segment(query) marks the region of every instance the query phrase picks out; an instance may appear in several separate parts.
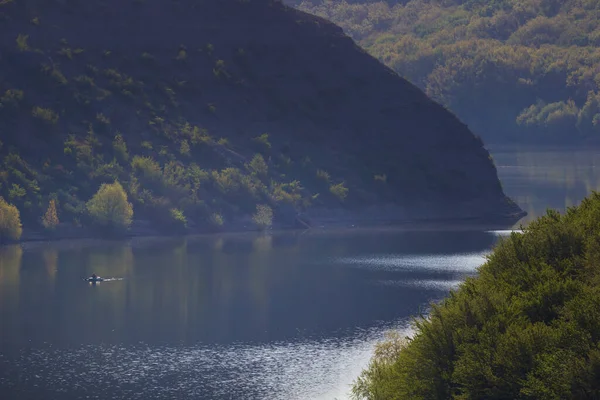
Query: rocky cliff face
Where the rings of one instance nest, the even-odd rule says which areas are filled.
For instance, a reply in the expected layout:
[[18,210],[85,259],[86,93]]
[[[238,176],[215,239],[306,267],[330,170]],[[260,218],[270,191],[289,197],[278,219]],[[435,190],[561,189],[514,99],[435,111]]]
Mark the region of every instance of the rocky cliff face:
[[43,211],[48,198],[57,198],[65,220],[85,218],[82,205],[102,182],[120,179],[130,194],[137,216],[152,219],[163,209],[181,209],[192,224],[209,224],[218,214],[226,224],[247,218],[259,203],[269,205],[281,221],[298,212],[315,217],[334,209],[343,214],[374,218],[383,204],[398,218],[471,218],[496,219],[516,216],[520,211],[503,193],[494,166],[482,144],[457,118],[362,50],[335,25],[272,1],[242,0],[108,0],[0,1],[0,131],[4,166],[0,193],[20,207],[32,225]]

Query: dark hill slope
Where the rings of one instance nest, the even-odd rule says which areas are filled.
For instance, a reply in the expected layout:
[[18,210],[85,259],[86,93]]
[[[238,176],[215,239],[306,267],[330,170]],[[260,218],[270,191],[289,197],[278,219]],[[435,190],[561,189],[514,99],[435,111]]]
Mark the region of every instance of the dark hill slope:
[[[299,210],[313,217],[333,208],[354,216],[374,205],[393,204],[394,218],[503,217],[520,211],[504,196],[487,151],[462,123],[412,85],[359,49],[336,25],[270,1],[115,0],[97,1],[21,0],[0,2],[0,129],[3,163],[0,194],[18,206],[29,224],[37,223],[50,197],[57,198],[61,220],[85,222],[84,203],[104,181],[121,180],[132,199],[137,218],[147,218],[163,226],[170,221],[172,208],[181,210],[191,224],[238,222],[254,212],[256,204],[269,204],[275,211],[276,222],[291,222]],[[362,217],[375,218],[377,212]]]
[[488,143],[526,143],[597,144],[600,132],[600,79],[597,74],[600,63],[600,0],[415,0],[396,2],[377,0],[284,0],[288,3],[337,23],[364,48],[453,112]]

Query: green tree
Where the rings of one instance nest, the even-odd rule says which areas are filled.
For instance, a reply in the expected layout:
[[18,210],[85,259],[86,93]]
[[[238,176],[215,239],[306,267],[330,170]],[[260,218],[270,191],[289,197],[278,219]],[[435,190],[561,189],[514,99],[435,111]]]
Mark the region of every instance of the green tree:
[[330,192],[335,196],[341,201],[345,200],[348,194],[349,189],[345,187],[344,183],[343,182],[338,184],[332,185],[330,187]]
[[184,214],[182,210],[174,208],[169,210],[169,221],[168,225],[169,225],[168,229],[177,232],[184,232],[187,227],[187,219]]
[[552,210],[527,226],[522,233],[513,233],[499,244],[481,267],[477,277],[468,278],[460,287],[439,304],[433,304],[427,317],[420,317],[413,322],[413,335],[405,341],[392,338],[381,347],[390,349],[386,356],[376,352],[372,362],[355,383],[353,390],[356,399],[591,399],[600,398],[600,263],[600,193],[594,193],[577,207],[570,208],[563,216]]
[[87,210],[93,221],[100,227],[115,230],[125,230],[131,225],[133,214],[133,207],[128,201],[127,194],[119,182],[111,184],[102,184],[97,192],[87,204]]
[[54,199],[51,199],[49,203],[48,207],[42,219],[42,225],[48,230],[55,230],[59,223],[58,215],[57,214],[56,203]]
[[252,217],[254,222],[259,228],[263,230],[271,227],[273,220],[273,210],[267,205],[261,204],[256,205],[256,212]]
[[113,147],[115,154],[119,159],[121,161],[127,161],[129,157],[127,146],[122,135],[121,134],[117,134],[114,138],[113,143]]
[[260,176],[265,176],[268,172],[268,167],[262,155],[258,154],[256,154],[252,159],[248,165],[246,166],[251,172],[256,174]]
[[20,239],[22,234],[22,228],[19,211],[17,207],[5,201],[4,198],[0,197],[0,242],[11,241],[15,241]]

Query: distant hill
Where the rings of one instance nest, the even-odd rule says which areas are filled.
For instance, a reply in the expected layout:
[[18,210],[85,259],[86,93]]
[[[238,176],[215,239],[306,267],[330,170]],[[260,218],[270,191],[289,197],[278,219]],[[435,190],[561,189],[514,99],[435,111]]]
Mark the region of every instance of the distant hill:
[[600,135],[600,48],[600,0],[414,0],[399,2],[387,1],[287,0],[301,9],[330,19],[341,26],[367,50],[447,107],[488,143],[532,142],[537,143],[583,143],[597,140]]
[[250,226],[258,204],[272,209],[276,226],[351,219],[478,218],[501,218],[521,212],[502,192],[494,166],[482,144],[456,117],[357,47],[338,27],[322,19],[291,9],[275,1],[51,0],[1,0],[0,5],[0,149],[0,195],[19,208],[26,228],[37,228],[50,200],[55,198],[60,222],[73,225],[89,225],[85,204],[102,184],[119,180],[133,205],[135,223],[145,222],[161,232],[184,217],[190,229],[235,229]]

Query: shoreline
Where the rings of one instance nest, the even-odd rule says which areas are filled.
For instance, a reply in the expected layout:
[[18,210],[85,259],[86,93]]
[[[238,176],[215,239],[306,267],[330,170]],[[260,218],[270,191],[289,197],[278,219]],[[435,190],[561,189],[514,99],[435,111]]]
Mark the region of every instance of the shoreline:
[[219,230],[203,229],[189,229],[185,232],[177,233],[160,232],[151,228],[135,227],[120,236],[103,236],[88,228],[80,228],[68,227],[48,235],[40,231],[28,231],[24,230],[22,238],[18,241],[2,243],[0,247],[18,244],[36,244],[72,241],[90,241],[109,242],[142,239],[198,237],[196,236],[210,237],[252,234],[265,234],[308,233],[312,234],[357,231],[413,231],[417,232],[438,231],[442,232],[455,231],[484,231],[511,230],[526,214],[518,214],[502,218],[488,219],[464,217],[460,218],[439,218],[404,220],[374,220],[366,221],[358,219],[354,220],[324,221],[313,221],[312,225],[307,227],[284,225],[275,225],[269,229],[262,230],[252,226],[237,224]]

